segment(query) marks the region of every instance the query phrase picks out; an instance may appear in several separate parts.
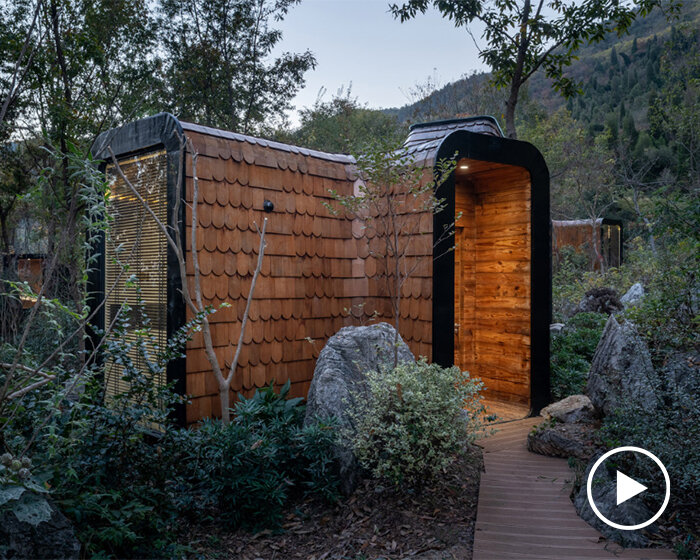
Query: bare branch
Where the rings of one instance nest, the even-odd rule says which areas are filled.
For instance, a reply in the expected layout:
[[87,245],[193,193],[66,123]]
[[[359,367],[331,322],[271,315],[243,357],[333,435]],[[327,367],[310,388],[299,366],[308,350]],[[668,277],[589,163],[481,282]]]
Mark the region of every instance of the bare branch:
[[41,387],[47,384],[55,379],[55,376],[49,376],[49,377],[36,382],[22,389],[7,395],[7,400],[11,400],[22,396],[37,388]]
[[20,86],[23,79],[27,72],[33,56],[33,48],[24,70],[20,75],[20,69],[36,25],[40,11],[42,0],[37,0],[37,4],[33,16],[32,22],[26,36],[21,50],[13,70],[8,92],[0,110],[0,127],[1,127],[10,104]]
[[260,238],[260,241],[257,264],[253,276],[250,290],[248,296],[241,326],[241,330],[233,360],[230,365],[229,374],[226,379],[227,386],[230,386],[240,357],[240,353],[243,345],[244,336],[250,309],[258,276],[261,271],[264,253],[266,247],[265,238],[266,230],[268,219],[264,217],[262,231],[258,230]]

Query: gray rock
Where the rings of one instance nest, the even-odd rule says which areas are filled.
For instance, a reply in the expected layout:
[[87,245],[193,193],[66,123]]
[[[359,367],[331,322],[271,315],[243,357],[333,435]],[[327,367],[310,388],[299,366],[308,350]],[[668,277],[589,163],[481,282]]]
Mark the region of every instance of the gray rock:
[[592,361],[588,377],[586,392],[596,409],[604,415],[608,415],[618,408],[624,405],[639,406],[648,412],[656,407],[654,384],[656,377],[646,343],[642,340],[633,324],[629,322],[619,324],[613,315],[607,321]]
[[637,303],[643,299],[645,292],[643,285],[638,282],[631,286],[629,290],[620,298],[620,302],[626,307],[633,305]]
[[[596,505],[601,512],[612,521],[624,525],[633,525],[650,518],[653,514],[643,503],[640,499],[633,498],[617,506],[617,487],[615,475],[607,470],[604,463],[596,471],[593,483],[593,494]],[[626,547],[644,547],[649,545],[649,541],[642,531],[623,531],[612,528],[601,520],[593,511],[587,498],[587,482],[589,474],[596,460],[600,457],[601,453],[597,453],[589,462],[579,490],[574,497],[574,505],[579,516],[609,539]],[[652,526],[649,531],[653,531],[656,527]]]
[[550,334],[552,335],[556,335],[561,334],[562,331],[565,325],[564,323],[552,323],[554,324],[550,324]]
[[[0,560],[22,558],[51,559],[55,558],[68,559],[78,559],[80,554],[81,546],[75,535],[73,527],[66,517],[49,501],[45,497],[33,494],[32,500],[40,500],[48,511],[47,519],[38,522],[26,521],[22,514],[23,521],[10,509],[4,509],[0,514]],[[33,508],[38,505],[32,504]]]
[[542,455],[565,458],[574,457],[585,461],[595,454],[597,447],[595,443],[595,436],[596,430],[593,424],[563,424],[555,423],[540,426],[528,435],[527,444],[528,450]]
[[567,423],[587,423],[595,421],[596,417],[594,408],[589,398],[585,395],[573,395],[554,403],[553,403],[542,409],[540,415],[547,419],[553,418],[560,422]]
[[[347,435],[352,434],[354,424],[348,412],[354,405],[354,400],[369,394],[365,373],[372,370],[378,370],[382,367],[393,367],[396,330],[386,322],[370,326],[354,327],[344,327],[329,339],[319,356],[307,398],[305,424],[313,422],[315,417],[335,416]],[[341,491],[347,495],[352,494],[359,480],[360,468],[348,442],[349,437],[344,437],[336,449],[336,456],[341,484]],[[398,362],[415,361],[414,357],[405,342],[398,335]]]

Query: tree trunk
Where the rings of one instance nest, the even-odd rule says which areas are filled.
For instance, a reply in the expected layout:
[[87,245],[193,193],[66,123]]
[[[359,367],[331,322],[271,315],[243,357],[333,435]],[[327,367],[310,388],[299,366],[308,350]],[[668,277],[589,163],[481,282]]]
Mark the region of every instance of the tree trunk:
[[219,384],[219,392],[222,418],[221,419],[223,425],[228,425],[230,421],[230,390],[229,386],[226,382],[225,384]]
[[512,76],[511,81],[509,98],[506,102],[506,134],[508,138],[517,139],[517,134],[515,126],[515,111],[518,101],[519,91],[523,83],[523,71],[525,64],[525,58],[529,44],[528,29],[531,7],[531,0],[525,0],[522,10],[520,21],[520,29],[516,37],[518,49]]
[[506,137],[513,139],[517,139],[517,134],[515,126],[515,110],[517,105],[520,86],[513,82],[511,86],[510,94],[506,104],[505,121],[506,119]]

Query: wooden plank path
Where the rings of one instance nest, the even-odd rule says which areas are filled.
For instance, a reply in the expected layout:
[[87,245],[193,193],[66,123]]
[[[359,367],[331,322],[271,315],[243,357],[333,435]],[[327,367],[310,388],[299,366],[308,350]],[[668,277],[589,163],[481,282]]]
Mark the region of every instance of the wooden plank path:
[[661,560],[677,558],[671,551],[664,549],[625,549],[607,540],[578,516],[569,497],[573,475],[565,459],[552,458],[530,453],[526,447],[527,433],[542,419],[530,418],[496,425],[498,432],[479,442],[484,450],[484,470],[481,480],[472,560],[525,559],[609,560],[614,559]]

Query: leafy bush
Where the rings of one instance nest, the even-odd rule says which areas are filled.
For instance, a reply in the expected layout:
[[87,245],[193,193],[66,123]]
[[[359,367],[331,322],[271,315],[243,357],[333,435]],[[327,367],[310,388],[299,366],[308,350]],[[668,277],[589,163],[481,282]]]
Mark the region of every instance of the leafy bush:
[[235,524],[253,528],[278,526],[283,508],[295,492],[315,493],[330,500],[336,499],[338,482],[333,466],[333,445],[335,441],[335,427],[332,421],[309,427],[302,426],[305,411],[300,399],[286,399],[290,386],[288,381],[277,395],[271,385],[258,391],[249,400],[241,396],[234,407],[234,419],[228,426],[214,420],[206,420],[199,429],[192,431],[180,431],[171,441],[172,453],[180,467],[176,476],[176,500],[179,508],[193,516],[210,515],[227,519]]
[[[121,318],[106,343],[106,364],[117,364],[128,388],[122,393],[105,398],[100,369],[85,374],[85,389],[77,403],[57,396],[29,408],[18,407],[5,442],[21,452],[33,438],[33,461],[42,481],[46,480],[55,503],[74,522],[79,538],[89,556],[140,557],[181,556],[187,551],[177,545],[179,528],[184,517],[215,520],[224,519],[237,525],[276,528],[284,507],[295,494],[310,493],[331,499],[338,494],[331,453],[336,433],[332,422],[303,428],[304,408],[300,399],[288,399],[289,382],[277,394],[270,386],[235,404],[235,420],[226,426],[215,420],[206,421],[199,429],[180,429],[171,422],[171,407],[183,399],[155,381],[173,358],[179,356],[194,321],[175,334],[165,347],[149,351],[156,343],[141,305],[132,310],[124,305]],[[36,429],[32,434],[24,428],[32,423]]]
[[700,251],[700,242],[687,239],[678,242],[672,251],[663,253],[658,258],[658,272],[649,279],[646,285],[647,293],[640,303],[625,311],[625,316],[637,325],[640,333],[646,340],[649,346],[654,364],[657,368],[661,366],[669,354],[675,351],[697,347],[700,342],[700,261],[697,256]]
[[552,290],[553,314],[556,321],[563,321],[571,314],[580,300],[585,290],[581,291],[579,285],[580,279],[585,275],[589,268],[588,257],[583,252],[577,251],[573,246],[564,245],[559,251],[553,263]]
[[579,313],[570,319],[560,334],[551,338],[550,345],[551,380],[551,392],[553,400],[558,400],[574,394],[580,394],[584,389],[591,362],[607,319],[607,315],[596,313]]
[[357,429],[351,437],[355,453],[361,464],[372,471],[375,476],[387,479],[395,484],[418,486],[427,479],[435,478],[463,452],[467,443],[473,441],[482,429],[481,419],[484,413],[480,392],[484,385],[479,380],[471,378],[457,367],[445,368],[423,361],[402,363],[392,370],[367,373],[369,397],[357,399],[358,407],[350,412]]
[[[181,400],[168,385],[159,385],[154,381],[165,369],[170,360],[180,355],[190,324],[178,332],[164,349],[156,347],[155,355],[148,351],[148,345],[157,345],[142,305],[132,309],[124,305],[119,319],[105,346],[105,360],[118,366],[128,389],[105,400],[102,376],[94,373],[86,378],[85,392],[77,402],[65,400],[61,403],[62,412],[53,418],[37,441],[38,458],[46,470],[54,500],[62,511],[75,522],[78,537],[88,553],[121,557],[161,555],[174,542],[177,510],[167,488],[169,469],[168,458],[159,453],[157,429],[162,430],[162,438],[174,429],[169,416],[172,405]],[[141,328],[132,330],[130,321],[135,319]],[[127,331],[136,335],[132,338],[127,338]]]

